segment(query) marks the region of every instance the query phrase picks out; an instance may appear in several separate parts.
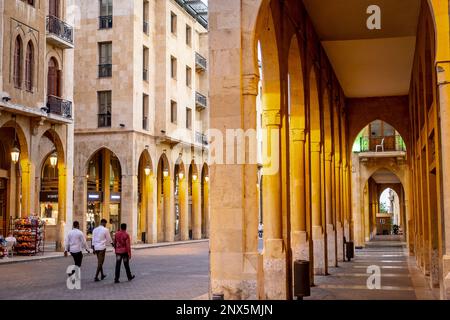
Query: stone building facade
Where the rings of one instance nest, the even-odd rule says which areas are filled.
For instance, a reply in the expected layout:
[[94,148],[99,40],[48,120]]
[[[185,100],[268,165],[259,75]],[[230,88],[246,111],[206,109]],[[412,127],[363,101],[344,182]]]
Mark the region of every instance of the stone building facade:
[[208,149],[205,133],[208,128],[208,112],[207,51],[207,20],[204,14],[196,14],[186,1],[138,1],[98,0],[92,1],[76,1],[80,9],[80,28],[76,34],[75,102],[79,111],[76,115],[75,142],[74,217],[80,221],[84,231],[89,235],[102,218],[108,220],[112,229],[117,230],[121,222],[126,224],[134,242],[153,243],[163,241],[198,239],[208,237],[208,190],[209,181],[207,161]]
[[12,219],[34,215],[40,217],[47,221],[46,234],[46,241],[56,241],[57,250],[61,248],[67,227],[72,222],[73,148],[73,68],[74,60],[73,17],[69,15],[68,2],[52,0],[14,0],[0,2],[0,197],[0,232],[5,233],[9,231]]
[[[261,184],[251,182],[258,181],[258,163],[249,161],[231,163],[222,159],[211,164],[211,294],[224,294],[225,299],[289,299],[293,297],[292,278],[293,260],[310,260],[312,284],[316,275],[327,275],[329,265],[338,266],[343,258],[343,241],[353,240],[364,246],[366,224],[362,224],[362,209],[369,198],[362,199],[365,190],[374,188],[372,180],[369,187],[365,182],[380,169],[387,169],[399,179],[404,191],[404,212],[408,250],[427,277],[430,287],[439,288],[442,298],[450,297],[449,271],[450,227],[449,166],[445,160],[449,152],[449,62],[450,58],[448,1],[422,0],[380,2],[383,28],[367,28],[371,12],[364,1],[305,0],[301,1],[257,0],[224,1],[209,0],[209,9],[211,126],[225,135],[228,130],[254,131],[258,129],[257,112],[258,82],[262,82],[263,167]],[[352,156],[352,145],[359,132],[374,120],[382,120],[392,125],[404,138],[407,155],[370,162],[357,178]],[[261,207],[264,227],[264,246],[261,254],[258,250],[258,214]],[[258,152],[255,142],[242,151],[245,156]]]

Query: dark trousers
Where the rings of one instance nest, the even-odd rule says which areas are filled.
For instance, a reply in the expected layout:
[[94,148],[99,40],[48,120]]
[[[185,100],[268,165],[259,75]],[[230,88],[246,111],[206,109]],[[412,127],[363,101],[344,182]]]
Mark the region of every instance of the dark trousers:
[[132,277],[131,271],[130,270],[128,253],[123,253],[125,254],[116,254],[116,261],[115,276],[115,280],[119,280],[120,278],[120,274],[122,259],[123,261],[128,279],[131,279]]
[[97,251],[96,252],[98,262],[97,269],[96,273],[95,278],[99,278],[98,277],[100,273],[103,278],[104,274],[103,269],[104,259],[105,261],[106,248],[105,250]]
[[77,252],[79,253],[71,253],[72,256],[74,260],[74,264],[79,267],[81,268],[83,257],[83,256],[82,252]]

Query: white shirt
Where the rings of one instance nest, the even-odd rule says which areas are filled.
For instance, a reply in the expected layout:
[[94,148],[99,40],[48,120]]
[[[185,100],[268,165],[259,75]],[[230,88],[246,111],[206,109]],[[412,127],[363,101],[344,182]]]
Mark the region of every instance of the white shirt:
[[8,243],[10,243],[10,242],[14,243],[15,246],[17,242],[17,241],[15,237],[11,236],[13,237],[8,237],[4,240]]
[[107,245],[112,243],[112,240],[110,235],[109,230],[102,225],[100,225],[100,226],[94,229],[92,236],[92,244],[94,248],[96,251],[100,251],[105,250]]
[[88,249],[84,235],[79,229],[74,229],[70,231],[66,237],[65,242],[65,250],[71,253],[78,253],[82,251],[84,249]]

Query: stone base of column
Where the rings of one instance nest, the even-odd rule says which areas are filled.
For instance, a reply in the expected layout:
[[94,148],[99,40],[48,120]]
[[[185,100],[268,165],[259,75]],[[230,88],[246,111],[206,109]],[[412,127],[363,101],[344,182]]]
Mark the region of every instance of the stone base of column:
[[325,244],[325,236],[323,230],[321,226],[313,226],[312,229],[313,253],[314,251],[314,275],[326,275],[327,271],[326,269],[326,265],[325,256],[326,258],[325,249],[326,251]]
[[328,246],[327,244],[328,258],[328,266],[338,267],[337,266],[336,245],[336,231],[333,225],[329,224],[327,226],[327,240]]
[[336,242],[337,240],[337,261],[339,262],[343,262],[344,260],[344,247],[343,249],[344,244],[343,240],[344,236],[344,231],[341,222],[337,222],[336,231],[337,237]]
[[308,235],[306,231],[297,231],[293,232],[291,237],[292,245],[292,255],[293,261],[298,260],[304,260],[308,261],[310,260],[309,253],[309,242]]
[[433,249],[431,253],[431,269],[430,273],[431,279],[431,284],[433,288],[439,288],[440,283],[439,282],[439,250],[437,249]]
[[286,253],[284,243],[282,239],[266,239],[263,255],[264,283],[264,300],[287,300],[286,271]]
[[443,259],[442,263],[443,269],[443,285],[441,289],[441,299],[446,300],[450,300],[450,255],[444,255],[442,259]]
[[65,222],[61,221],[60,221],[57,226],[57,228],[56,233],[57,231],[56,250],[58,252],[63,252],[64,250],[65,229]]
[[211,280],[211,291],[209,294],[209,299],[212,299],[213,295],[224,294],[224,300],[257,300],[256,289],[256,280]]

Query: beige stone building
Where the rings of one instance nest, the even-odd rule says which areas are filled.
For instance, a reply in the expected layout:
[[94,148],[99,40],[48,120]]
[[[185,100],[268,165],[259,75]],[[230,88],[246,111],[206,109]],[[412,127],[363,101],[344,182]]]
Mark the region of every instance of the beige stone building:
[[0,170],[0,233],[7,233],[14,218],[36,215],[47,221],[46,238],[47,242],[56,240],[57,248],[60,249],[67,226],[72,223],[73,123],[73,73],[74,45],[72,17],[68,14],[69,5],[66,1],[50,0],[9,0],[0,2]]
[[208,111],[207,52],[207,30],[206,7],[203,3],[194,1],[139,0],[131,1],[105,0],[85,1],[79,0],[80,18],[80,28],[76,34],[76,60],[74,98],[78,111],[76,115],[75,144],[74,216],[81,222],[83,230],[89,235],[102,218],[109,220],[111,229],[116,230],[121,222],[127,223],[133,242],[152,242],[197,239],[208,236],[208,173],[207,160],[208,148],[205,134],[208,127]]

